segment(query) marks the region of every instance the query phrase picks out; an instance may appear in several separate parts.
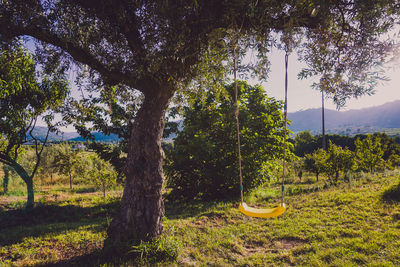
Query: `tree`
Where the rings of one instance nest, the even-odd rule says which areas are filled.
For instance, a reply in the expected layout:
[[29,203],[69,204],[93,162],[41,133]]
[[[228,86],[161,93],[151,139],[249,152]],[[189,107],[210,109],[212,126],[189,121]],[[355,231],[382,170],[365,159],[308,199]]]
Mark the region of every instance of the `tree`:
[[358,165],[358,169],[366,171],[373,173],[376,169],[382,167],[384,164],[383,156],[384,154],[384,150],[382,146],[380,137],[376,136],[369,135],[361,141],[358,137],[355,142],[356,148],[355,153],[356,161]]
[[326,163],[325,167],[325,171],[330,178],[334,177],[334,182],[337,183],[339,179],[340,172],[343,172],[345,174],[353,169],[355,163],[354,160],[354,153],[347,148],[343,148],[335,145],[329,140],[329,145],[327,153]]
[[[34,203],[33,179],[39,167],[42,153],[48,138],[49,132],[55,130],[52,120],[54,113],[58,106],[62,104],[65,97],[68,91],[68,84],[63,76],[53,70],[52,76],[46,75],[39,75],[36,71],[36,65],[31,54],[29,53],[17,43],[2,45],[0,58],[0,162],[13,168],[18,175],[23,179],[27,186],[27,208],[32,208]],[[22,150],[21,145],[31,142],[35,152],[35,160],[31,170],[24,168],[20,163],[18,157]],[[38,138],[33,134],[38,118],[42,115],[48,127],[47,136],[43,139]]]
[[381,40],[380,35],[388,31],[396,21],[398,13],[395,3],[386,0],[349,2],[345,1],[231,1],[61,1],[31,1],[3,1],[0,8],[0,34],[3,39],[26,35],[31,36],[42,42],[37,52],[46,69],[58,64],[68,67],[72,60],[80,66],[81,74],[90,74],[81,82],[88,82],[92,88],[102,88],[106,85],[120,85],[130,91],[138,90],[142,97],[141,105],[135,115],[129,139],[125,172],[126,180],[120,211],[114,218],[108,230],[109,241],[150,239],[161,234],[164,209],[161,193],[163,181],[161,139],[167,108],[175,92],[188,92],[193,98],[198,95],[194,89],[199,84],[211,84],[224,73],[232,55],[232,47],[236,42],[240,62],[248,48],[256,50],[259,60],[240,68],[265,78],[268,67],[267,54],[273,44],[279,43],[277,33],[299,38],[284,38],[286,45],[291,40],[301,40],[302,58],[310,67],[301,74],[304,78],[325,73],[323,83],[331,82],[331,86],[324,86],[338,101],[354,95],[358,96],[370,90],[375,80],[366,78],[389,52],[387,42]]
[[90,182],[101,188],[103,192],[103,196],[105,199],[106,195],[106,188],[116,184],[117,176],[117,174],[110,163],[96,156],[91,156],[90,159],[93,165],[90,171],[89,172]]
[[304,166],[305,170],[316,174],[316,179],[318,182],[319,176],[319,174],[324,172],[326,164],[327,156],[326,151],[323,149],[318,149],[311,154],[307,154],[305,155]]
[[[173,193],[188,198],[200,197],[207,198],[224,198],[238,194],[239,189],[237,141],[236,130],[234,94],[234,84],[225,85],[228,96],[219,96],[213,92],[208,92],[205,101],[197,101],[193,107],[187,107],[184,113],[183,128],[175,138],[172,150],[167,152],[167,158],[169,162],[166,166],[168,177],[168,185],[173,189]],[[282,104],[273,98],[268,98],[261,86],[251,86],[244,82],[238,82],[240,105],[239,119],[240,123],[243,178],[244,191],[250,190],[270,179],[274,159],[280,158],[283,153],[283,121],[281,112]]]
[[383,156],[381,157],[385,160],[388,160],[391,155],[395,154],[400,155],[400,145],[396,143],[395,138],[389,136],[385,133],[376,133],[372,134],[372,136],[373,139],[378,137],[380,138],[381,146],[384,152]]
[[308,131],[302,131],[304,132],[299,132],[296,136],[294,140],[295,149],[294,152],[296,155],[301,157],[307,154],[314,152],[319,146],[315,137]]
[[58,146],[53,144],[46,146],[42,154],[42,158],[38,171],[38,175],[42,180],[45,178],[50,176],[50,184],[54,184],[53,177],[53,176],[56,171],[56,167],[54,164],[54,159],[58,151]]
[[78,150],[73,150],[69,144],[64,144],[59,147],[54,159],[53,165],[56,171],[69,177],[69,181],[70,189],[72,189],[73,185],[73,178],[75,174],[79,172],[79,170],[84,170],[84,168],[81,163],[81,158]]

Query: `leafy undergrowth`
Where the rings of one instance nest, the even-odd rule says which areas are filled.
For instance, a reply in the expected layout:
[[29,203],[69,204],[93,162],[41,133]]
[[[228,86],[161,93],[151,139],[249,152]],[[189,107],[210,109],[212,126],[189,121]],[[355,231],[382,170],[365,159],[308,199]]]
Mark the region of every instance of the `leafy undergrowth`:
[[[314,189],[294,193],[286,198],[288,208],[286,213],[280,217],[271,219],[261,219],[245,217],[236,208],[238,203],[224,202],[166,203],[165,234],[160,241],[149,243],[143,243],[134,247],[126,257],[115,260],[101,260],[101,251],[106,229],[112,214],[118,204],[117,197],[111,197],[105,200],[90,195],[48,203],[42,203],[30,212],[24,212],[9,205],[7,209],[0,211],[0,261],[5,265],[58,265],[62,266],[79,265],[84,266],[142,265],[158,263],[165,266],[201,266],[205,265],[220,266],[287,266],[294,265],[323,266],[327,265],[340,266],[370,265],[375,266],[400,266],[400,204],[397,198],[399,190],[399,175],[375,175],[330,187],[308,185]],[[279,196],[279,191],[257,190],[245,200],[252,206],[273,205],[272,200]],[[293,183],[288,188],[297,186]]]

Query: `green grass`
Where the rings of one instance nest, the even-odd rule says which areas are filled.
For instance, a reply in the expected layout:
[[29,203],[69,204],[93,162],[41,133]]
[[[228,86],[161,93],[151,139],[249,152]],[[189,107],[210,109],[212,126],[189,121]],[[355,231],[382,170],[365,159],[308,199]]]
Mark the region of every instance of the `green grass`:
[[[291,183],[286,186],[289,194],[286,198],[287,212],[281,217],[270,219],[261,219],[245,217],[237,209],[238,202],[223,201],[180,203],[166,202],[165,233],[160,240],[135,246],[124,258],[109,260],[101,258],[102,243],[106,235],[105,231],[118,204],[117,196],[105,198],[88,194],[66,194],[62,200],[41,203],[29,213],[21,210],[19,204],[8,203],[0,213],[0,260],[5,266],[58,264],[87,266],[138,265],[152,265],[157,263],[164,266],[176,265],[215,266],[357,266],[361,265],[378,266],[400,266],[400,226],[399,171],[395,172],[357,177],[347,183],[343,182],[338,185],[330,185],[323,180],[318,183],[312,183],[305,180],[301,183]],[[254,206],[275,206],[279,196],[279,187],[270,189],[257,189],[245,197],[248,204]]]

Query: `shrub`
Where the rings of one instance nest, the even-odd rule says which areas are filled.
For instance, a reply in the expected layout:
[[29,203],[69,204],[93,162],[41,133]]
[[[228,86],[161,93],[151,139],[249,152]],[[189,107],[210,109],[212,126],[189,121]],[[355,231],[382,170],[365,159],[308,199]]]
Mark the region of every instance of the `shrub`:
[[[237,149],[234,92],[234,84],[226,86],[228,97],[218,97],[215,93],[209,92],[204,102],[198,101],[191,107],[185,109],[183,125],[183,129],[175,139],[173,148],[167,152],[168,161],[165,168],[168,179],[168,186],[173,187],[173,194],[185,197],[196,197],[222,198],[239,192],[238,154]],[[281,109],[283,104],[272,98],[268,98],[260,86],[251,86],[244,82],[239,82],[238,86],[240,97],[240,111],[239,116],[240,124],[243,176],[244,190],[250,190],[270,179],[271,170],[275,167],[273,161],[281,156],[283,152],[283,134],[282,129],[283,123]]]

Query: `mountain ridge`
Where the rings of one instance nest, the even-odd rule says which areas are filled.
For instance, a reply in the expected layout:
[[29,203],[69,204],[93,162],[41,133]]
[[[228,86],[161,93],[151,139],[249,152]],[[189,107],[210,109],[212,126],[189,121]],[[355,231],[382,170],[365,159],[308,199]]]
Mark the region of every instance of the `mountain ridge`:
[[[327,131],[335,132],[341,129],[353,129],[357,128],[361,129],[368,128],[371,130],[387,129],[385,128],[393,129],[400,128],[400,100],[395,100],[397,101],[388,102],[382,105],[360,109],[344,111],[338,111],[329,109],[325,109],[325,127]],[[293,132],[308,130],[315,133],[321,132],[321,123],[322,117],[321,112],[321,108],[315,108],[311,109],[303,110],[300,111],[288,113],[288,119],[292,121],[289,127]]]

